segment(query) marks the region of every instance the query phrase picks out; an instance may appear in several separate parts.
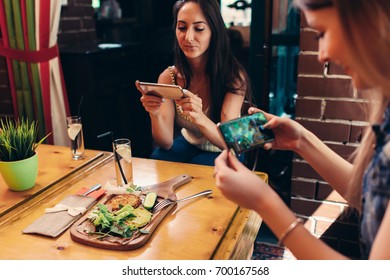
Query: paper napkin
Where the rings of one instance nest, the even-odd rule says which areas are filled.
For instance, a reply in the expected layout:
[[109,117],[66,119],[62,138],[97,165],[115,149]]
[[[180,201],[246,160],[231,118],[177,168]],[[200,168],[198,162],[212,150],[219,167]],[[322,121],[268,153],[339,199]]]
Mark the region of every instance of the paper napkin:
[[[101,189],[91,193],[87,196],[77,195],[70,195],[64,198],[63,200],[53,207],[45,209],[45,214],[36,220],[21,232],[31,234],[39,234],[51,237],[56,237],[67,229],[88,210],[94,205],[99,197],[106,191]],[[88,189],[82,189],[79,193],[85,193]]]

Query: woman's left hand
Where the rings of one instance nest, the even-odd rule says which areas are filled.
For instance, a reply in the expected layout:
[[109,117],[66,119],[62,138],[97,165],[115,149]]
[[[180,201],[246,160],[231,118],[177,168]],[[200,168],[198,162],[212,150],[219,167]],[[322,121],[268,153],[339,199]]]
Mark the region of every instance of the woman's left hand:
[[185,97],[181,99],[177,100],[175,100],[177,104],[181,106],[183,110],[183,114],[187,116],[191,117],[192,121],[195,123],[202,117],[204,116],[203,112],[203,108],[202,99],[195,94],[188,90],[184,89],[183,91],[185,95]]

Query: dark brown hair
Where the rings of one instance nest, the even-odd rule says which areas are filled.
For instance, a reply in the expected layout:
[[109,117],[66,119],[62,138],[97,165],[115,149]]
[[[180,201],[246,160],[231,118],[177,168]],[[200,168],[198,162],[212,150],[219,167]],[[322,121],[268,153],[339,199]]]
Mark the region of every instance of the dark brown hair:
[[[234,56],[231,48],[227,30],[220,12],[220,7],[217,0],[182,0],[176,2],[173,8],[174,30],[176,30],[178,13],[185,4],[191,2],[197,3],[200,7],[204,15],[211,30],[211,38],[208,53],[208,61],[206,66],[206,70],[210,83],[212,96],[210,105],[211,113],[211,119],[215,122],[219,122],[224,98],[227,92],[238,93],[243,90],[247,94],[247,99],[251,100],[251,90],[249,78],[244,68]],[[174,51],[174,63],[178,70],[183,76],[185,82],[184,86],[186,87],[190,84],[192,75],[191,69],[187,60],[178,43],[177,38],[175,38]]]

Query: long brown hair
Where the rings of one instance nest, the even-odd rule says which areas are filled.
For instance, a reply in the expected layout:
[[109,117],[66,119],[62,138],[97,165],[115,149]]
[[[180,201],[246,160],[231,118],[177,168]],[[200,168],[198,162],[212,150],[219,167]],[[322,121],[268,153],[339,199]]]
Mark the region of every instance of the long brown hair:
[[[247,100],[251,101],[252,97],[251,87],[249,77],[244,67],[236,58],[233,54],[230,43],[228,33],[223,20],[220,10],[219,2],[216,0],[181,0],[176,2],[173,8],[174,25],[172,29],[176,30],[178,14],[180,10],[186,3],[191,2],[197,3],[200,7],[211,29],[212,34],[208,52],[208,61],[206,67],[206,71],[210,81],[211,91],[212,95],[210,107],[211,111],[211,119],[215,122],[219,122],[223,103],[226,92],[231,92],[237,94],[245,92]],[[180,48],[177,38],[175,38],[174,49],[174,63],[180,73],[182,74],[185,81],[185,88],[191,83],[192,72],[190,66],[183,52]]]
[[368,100],[368,104],[367,108],[368,116],[367,121],[370,125],[366,127],[361,143],[353,155],[354,171],[354,175],[351,179],[348,187],[347,198],[351,205],[355,206],[359,211],[361,206],[362,182],[363,175],[373,155],[373,149],[375,142],[375,136],[371,128],[372,124],[381,122],[385,109],[389,106],[390,95],[390,0],[355,0],[351,1],[341,0],[294,0],[294,4],[301,9],[306,9],[313,10],[331,7],[335,8],[338,13],[343,33],[346,38],[347,46],[353,57],[356,57],[356,65],[359,76],[364,77],[365,82],[370,85],[376,85],[372,88],[361,92],[363,97]]

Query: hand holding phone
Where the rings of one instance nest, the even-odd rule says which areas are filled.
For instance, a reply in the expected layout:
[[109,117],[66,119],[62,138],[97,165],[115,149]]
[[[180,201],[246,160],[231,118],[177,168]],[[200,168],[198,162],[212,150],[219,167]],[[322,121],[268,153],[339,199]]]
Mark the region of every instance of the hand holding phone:
[[139,82],[139,85],[143,92],[147,95],[153,95],[161,98],[170,99],[180,99],[186,96],[183,91],[183,90],[180,86],[176,85],[166,84],[153,83],[143,82]]
[[219,123],[217,125],[228,147],[233,149],[236,154],[240,154],[247,151],[263,146],[266,142],[272,142],[274,139],[274,135],[271,129],[266,129],[262,126],[267,122],[267,120],[263,113],[259,112],[251,115],[248,115],[225,122]]

